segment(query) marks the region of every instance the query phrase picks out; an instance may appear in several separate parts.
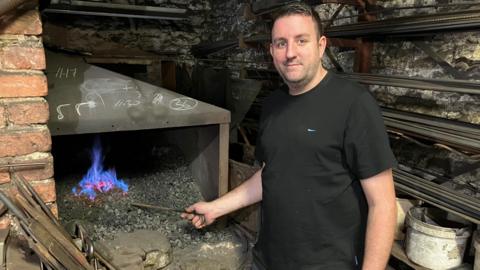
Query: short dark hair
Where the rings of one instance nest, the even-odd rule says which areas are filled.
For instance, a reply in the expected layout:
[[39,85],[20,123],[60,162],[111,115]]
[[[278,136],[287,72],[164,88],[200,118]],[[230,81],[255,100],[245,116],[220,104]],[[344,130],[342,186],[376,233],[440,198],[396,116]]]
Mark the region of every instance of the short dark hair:
[[291,3],[281,7],[274,13],[274,17],[273,24],[278,19],[284,17],[292,15],[302,15],[306,16],[311,17],[316,25],[316,29],[319,39],[323,34],[322,23],[320,18],[317,12],[309,5],[305,3],[301,2],[294,2],[296,3]]

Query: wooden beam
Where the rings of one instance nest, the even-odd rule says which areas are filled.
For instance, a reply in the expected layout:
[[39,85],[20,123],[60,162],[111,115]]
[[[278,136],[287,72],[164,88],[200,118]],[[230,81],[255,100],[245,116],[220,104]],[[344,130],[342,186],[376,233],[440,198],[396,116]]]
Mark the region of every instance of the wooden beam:
[[[357,40],[360,44],[356,49],[356,54],[354,66],[354,71],[361,73],[370,73],[372,55],[373,47],[373,43],[365,38],[358,38]],[[367,6],[376,4],[376,0],[356,0],[361,7],[364,14],[359,17],[359,21],[366,21],[370,22],[376,20],[376,15],[366,14],[369,11]]]
[[161,69],[162,87],[174,91],[176,90],[176,63],[173,61],[163,61],[162,64]]
[[361,73],[368,73],[370,72],[373,47],[373,43],[368,41],[364,41],[366,40],[362,38],[359,38],[358,40],[360,44],[356,49],[356,52],[354,68],[355,71]]

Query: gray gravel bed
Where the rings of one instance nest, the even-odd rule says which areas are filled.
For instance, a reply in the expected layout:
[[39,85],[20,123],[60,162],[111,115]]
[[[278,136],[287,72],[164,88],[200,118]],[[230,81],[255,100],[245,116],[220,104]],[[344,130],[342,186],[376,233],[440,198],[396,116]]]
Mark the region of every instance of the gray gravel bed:
[[82,178],[82,174],[74,173],[60,176],[56,176],[57,200],[60,218],[64,225],[75,220],[84,224],[93,240],[99,240],[112,239],[117,232],[131,232],[139,229],[156,230],[167,236],[173,247],[179,248],[200,243],[215,243],[233,240],[233,233],[227,228],[221,230],[213,226],[200,230],[195,229],[187,222],[181,219],[179,213],[141,209],[130,205],[133,202],[138,202],[176,208],[183,208],[202,199],[200,191],[189,170],[188,165],[179,149],[174,146],[162,146],[152,150],[147,158],[143,168],[139,168],[137,163],[134,168],[117,168],[117,176],[129,185],[129,190],[127,194],[116,191],[98,195],[94,202],[85,197],[80,197],[73,195],[72,190]]

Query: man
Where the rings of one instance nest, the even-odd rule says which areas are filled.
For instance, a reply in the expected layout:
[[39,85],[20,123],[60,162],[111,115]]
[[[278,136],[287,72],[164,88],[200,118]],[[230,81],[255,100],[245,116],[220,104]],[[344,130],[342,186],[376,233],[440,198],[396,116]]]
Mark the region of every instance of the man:
[[198,228],[202,228],[212,223],[216,218],[262,200],[262,216],[259,237],[253,252],[254,258],[253,269],[283,270],[320,269],[357,269],[376,270],[385,269],[390,254],[396,217],[395,195],[391,169],[396,163],[390,148],[378,106],[368,91],[355,83],[342,79],[322,68],[321,61],[326,45],[326,38],[322,35],[320,20],[317,13],[305,4],[297,3],[282,8],[274,21],[270,51],[276,68],[287,86],[274,92],[265,100],[260,121],[260,131],[255,155],[263,167],[240,186],[212,202],[199,202],[185,209],[190,213],[196,212],[204,215],[182,214]]

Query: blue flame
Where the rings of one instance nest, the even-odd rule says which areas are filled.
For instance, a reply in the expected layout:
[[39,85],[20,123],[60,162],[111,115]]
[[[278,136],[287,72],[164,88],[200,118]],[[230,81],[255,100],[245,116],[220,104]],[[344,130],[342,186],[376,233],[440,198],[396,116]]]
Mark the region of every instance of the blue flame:
[[73,193],[78,196],[83,195],[87,196],[90,200],[94,200],[97,195],[97,192],[107,192],[115,188],[121,189],[126,194],[128,191],[128,186],[123,180],[117,179],[115,170],[111,169],[104,171],[102,163],[103,160],[101,144],[98,135],[95,139],[93,148],[91,154],[92,161],[92,165],[89,169],[87,173],[82,179],[78,185],[78,187],[74,187],[72,190]]

